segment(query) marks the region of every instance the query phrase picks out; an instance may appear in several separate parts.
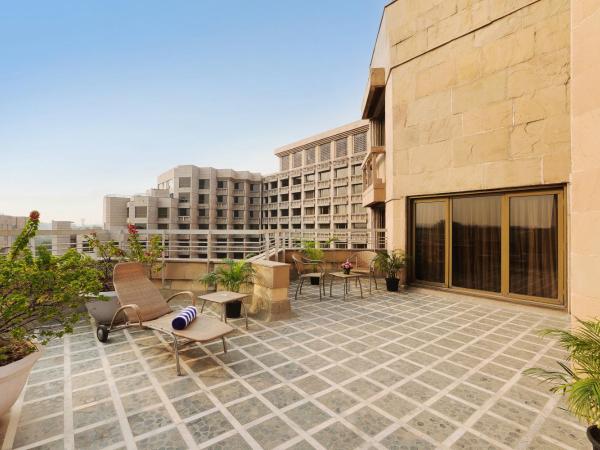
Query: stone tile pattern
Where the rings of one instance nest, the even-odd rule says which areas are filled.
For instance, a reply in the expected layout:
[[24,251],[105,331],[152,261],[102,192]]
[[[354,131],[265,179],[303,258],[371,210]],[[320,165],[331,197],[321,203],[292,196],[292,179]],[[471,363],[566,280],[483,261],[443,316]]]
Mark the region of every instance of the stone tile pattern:
[[177,377],[168,342],[160,334],[134,328],[113,333],[106,345],[96,341],[92,323],[81,323],[74,334],[46,348],[8,422],[1,427],[4,448],[277,448],[474,448],[588,448],[583,427],[560,409],[560,399],[549,394],[546,387],[521,374],[522,369],[534,365],[549,366],[565,356],[552,341],[538,338],[535,331],[548,326],[567,327],[568,317],[533,309],[525,310],[498,303],[484,303],[423,291],[411,291],[395,294],[379,290],[361,300],[354,288],[345,303],[339,296],[320,301],[310,290],[292,305],[297,316],[290,320],[268,323],[252,321],[247,332],[240,321],[232,321],[237,330],[229,340],[229,354],[223,355],[220,343],[190,346],[181,356],[185,376]]

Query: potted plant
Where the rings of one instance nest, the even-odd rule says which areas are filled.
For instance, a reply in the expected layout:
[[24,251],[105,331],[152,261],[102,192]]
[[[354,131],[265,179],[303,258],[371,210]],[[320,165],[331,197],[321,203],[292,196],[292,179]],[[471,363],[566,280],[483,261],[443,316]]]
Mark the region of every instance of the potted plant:
[[395,250],[390,252],[386,251],[379,252],[375,258],[374,261],[375,268],[379,271],[385,274],[386,286],[388,291],[393,292],[398,291],[399,283],[398,273],[405,267],[406,259],[404,252],[401,250]]
[[140,262],[146,266],[148,270],[148,277],[151,278],[153,274],[158,272],[161,270],[161,266],[158,260],[162,255],[164,250],[161,241],[161,237],[157,235],[152,236],[144,246],[139,238],[139,233],[135,225],[131,224],[128,224],[128,237],[127,241],[128,245],[128,250],[126,254],[126,260],[131,261]]
[[341,266],[342,269],[344,274],[349,275],[353,267],[352,263],[348,260],[346,260]]
[[[222,265],[218,266],[214,272],[210,272],[203,276],[200,280],[206,284],[221,284],[226,290],[234,292],[240,292],[242,285],[252,283],[255,272],[250,262],[243,260],[238,260],[226,259]],[[227,318],[239,318],[241,314],[241,301],[226,303],[226,312]]]
[[61,256],[54,256],[44,247],[38,248],[35,255],[27,248],[29,241],[36,235],[39,224],[39,212],[33,211],[8,254],[0,256],[0,393],[0,416],[7,412],[20,394],[34,364],[41,355],[42,347],[51,339],[71,332],[82,315],[76,310],[84,304],[86,296],[97,295],[101,291],[100,275],[92,259],[71,249]]
[[557,361],[559,370],[548,370],[540,368],[531,368],[526,370],[525,374],[536,377],[542,381],[551,384],[550,391],[564,395],[567,402],[567,409],[576,417],[588,423],[587,436],[595,450],[600,450],[600,320],[578,320],[578,328],[573,331],[557,329],[544,329],[540,334],[544,336],[550,336],[558,338],[560,345],[569,352],[568,362]]
[[87,302],[86,307],[89,314],[93,317],[97,324],[109,324],[120,306],[118,300],[117,294],[114,290],[113,279],[113,273],[114,267],[126,254],[120,249],[116,242],[111,240],[102,243],[95,232],[85,236],[85,237],[91,249],[94,250],[98,260],[96,261],[97,267],[101,274],[102,290],[99,297]]
[[[302,245],[302,253],[305,259],[308,263],[312,263],[312,271],[317,273],[318,269],[318,263],[322,262],[324,258],[324,251],[320,247],[318,242],[314,241],[304,241]],[[311,285],[319,285],[320,281],[320,277],[310,277],[310,281]]]

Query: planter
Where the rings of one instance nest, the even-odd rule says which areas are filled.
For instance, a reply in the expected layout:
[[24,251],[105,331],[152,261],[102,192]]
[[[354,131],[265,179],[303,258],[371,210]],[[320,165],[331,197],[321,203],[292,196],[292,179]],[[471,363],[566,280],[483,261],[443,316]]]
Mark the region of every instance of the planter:
[[587,436],[589,440],[592,444],[593,446],[593,450],[600,450],[600,430],[596,425],[592,425],[587,428]]
[[38,350],[30,354],[18,361],[0,367],[0,392],[3,392],[0,396],[0,417],[4,415],[12,406],[19,396],[25,384],[33,366],[41,356],[42,352],[38,345]]
[[[99,293],[109,299],[105,301],[96,299],[86,302],[86,307],[88,312],[94,319],[97,324],[104,324],[109,325],[114,315],[120,306],[117,295],[115,291],[109,291]],[[124,318],[120,316],[115,323],[122,323]]]
[[343,269],[343,273],[347,275],[350,275],[351,271],[351,269]]
[[313,285],[319,285],[320,283],[320,278],[318,277],[310,277],[310,284]]
[[236,301],[234,302],[230,302],[225,305],[226,309],[226,314],[227,318],[240,318],[241,316],[241,301]]
[[387,290],[391,292],[397,292],[399,287],[399,281],[401,281],[397,278],[385,278]]

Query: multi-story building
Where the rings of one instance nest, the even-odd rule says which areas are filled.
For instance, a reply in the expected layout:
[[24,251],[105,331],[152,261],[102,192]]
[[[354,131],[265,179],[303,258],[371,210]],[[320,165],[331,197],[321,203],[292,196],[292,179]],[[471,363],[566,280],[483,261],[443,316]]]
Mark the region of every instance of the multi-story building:
[[281,230],[302,229],[339,230],[363,230],[367,228],[367,213],[362,204],[363,179],[361,166],[367,152],[369,121],[363,120],[346,125],[276,149],[275,154],[279,160],[280,172],[263,177],[263,229]]
[[371,120],[371,147],[364,165],[368,176],[363,203],[386,218],[386,236],[389,248],[407,249],[410,256],[409,282],[526,303],[569,308],[575,317],[592,317],[600,314],[600,293],[596,279],[600,266],[600,239],[597,231],[600,207],[599,185],[600,161],[598,154],[600,97],[597,82],[600,69],[600,52],[589,50],[600,45],[599,10],[584,3],[559,0],[471,1],[467,2],[395,0],[386,4],[371,61],[370,74],[363,107],[363,118]]
[[9,232],[13,232],[22,229],[25,224],[27,220],[27,217],[18,216],[0,215],[0,231],[6,231],[5,235],[0,235],[0,253],[8,251],[8,249],[12,244],[14,242],[15,236],[9,235]]

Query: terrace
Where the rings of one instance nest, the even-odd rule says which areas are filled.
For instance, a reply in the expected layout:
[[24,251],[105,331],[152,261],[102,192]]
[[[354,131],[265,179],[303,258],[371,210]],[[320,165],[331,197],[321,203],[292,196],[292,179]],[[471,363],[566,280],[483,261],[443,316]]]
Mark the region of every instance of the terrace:
[[288,289],[294,315],[289,321],[265,322],[252,319],[247,332],[241,321],[231,321],[237,329],[229,341],[229,353],[223,354],[220,343],[192,346],[182,353],[183,377],[176,376],[175,362],[162,335],[134,328],[112,334],[107,344],[96,341],[92,322],[81,322],[74,334],[50,345],[35,366],[24,392],[10,413],[0,421],[0,441],[3,449],[16,448],[294,448],[350,449],[355,448],[532,448],[588,448],[584,428],[561,409],[560,399],[547,393],[547,387],[520,373],[532,365],[550,366],[566,356],[550,340],[538,338],[536,330],[546,327],[567,327],[570,318],[563,313],[418,289],[389,293],[380,288],[361,300],[353,286],[345,303],[338,292],[320,302],[315,288],[307,287],[298,300],[293,300],[294,284]]

